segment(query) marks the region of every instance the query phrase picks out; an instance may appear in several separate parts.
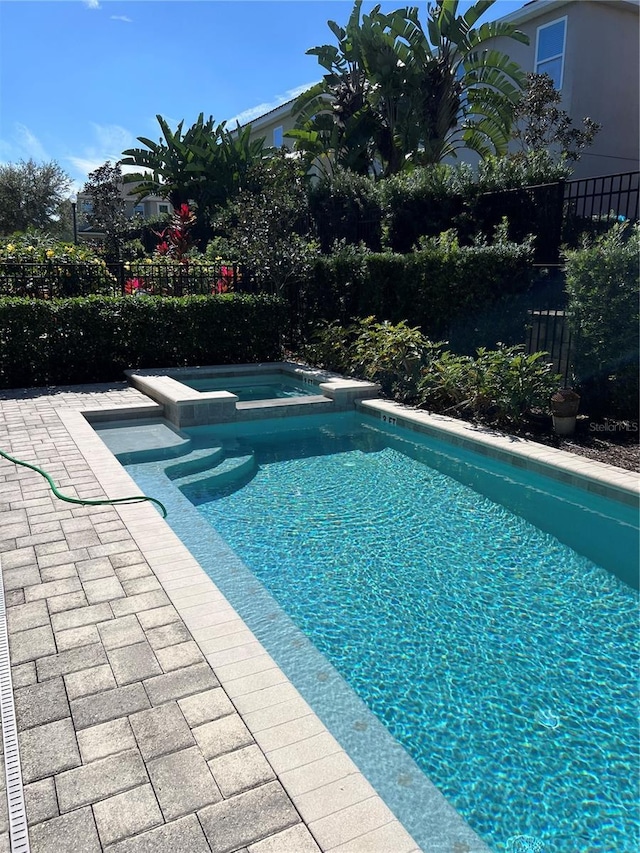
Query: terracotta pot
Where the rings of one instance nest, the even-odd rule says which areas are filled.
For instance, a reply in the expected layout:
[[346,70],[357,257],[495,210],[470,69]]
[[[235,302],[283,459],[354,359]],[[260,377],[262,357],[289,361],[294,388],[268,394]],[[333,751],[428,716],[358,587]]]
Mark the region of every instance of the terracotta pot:
[[551,396],[551,410],[554,417],[564,418],[573,417],[574,419],[578,412],[580,401],[580,397],[576,392],[571,389],[562,389]]

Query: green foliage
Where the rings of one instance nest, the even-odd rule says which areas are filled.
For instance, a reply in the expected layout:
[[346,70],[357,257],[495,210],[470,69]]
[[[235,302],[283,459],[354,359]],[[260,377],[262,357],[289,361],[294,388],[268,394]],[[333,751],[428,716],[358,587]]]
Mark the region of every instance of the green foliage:
[[573,359],[576,377],[584,402],[583,408],[591,414],[625,418],[638,418],[639,334],[639,278],[640,228],[638,224],[631,226],[617,223],[606,234],[584,243],[581,248],[566,252],[566,283],[569,319],[575,335]]
[[318,366],[379,383],[384,394],[403,401],[412,402],[416,397],[421,374],[443,345],[430,342],[417,327],[409,327],[404,321],[394,325],[387,322],[377,322],[374,317],[367,317],[345,327],[335,322],[321,324],[316,330],[309,345],[304,350],[304,356]]
[[145,171],[125,175],[125,182],[135,184],[139,197],[152,194],[168,198],[176,210],[184,204],[195,203],[198,220],[197,238],[203,247],[211,235],[209,225],[212,215],[243,187],[249,171],[253,165],[263,159],[269,151],[264,148],[264,138],[250,140],[251,126],[229,132],[224,121],[216,126],[212,116],[205,122],[202,112],[196,122],[183,133],[183,120],[173,132],[161,115],[157,116],[163,136],[157,143],[144,137],[137,138],[146,147],[125,150],[122,164],[137,166]]
[[302,311],[309,325],[320,318],[348,324],[353,317],[375,316],[395,324],[409,317],[424,333],[434,337],[447,336],[452,322],[474,322],[476,314],[505,295],[524,291],[528,287],[532,256],[530,243],[519,245],[504,241],[491,245],[460,246],[453,232],[425,241],[420,249],[410,254],[373,253],[351,246],[343,246],[332,255],[318,257],[314,265],[312,277],[306,282],[301,295]]
[[455,354],[445,349],[445,343],[431,341],[416,327],[410,327],[404,322],[393,324],[368,317],[346,326],[333,322],[320,325],[303,353],[312,364],[379,383],[384,394],[404,402],[415,403],[433,411],[456,415],[502,426],[515,425],[533,409],[548,409],[551,395],[557,390],[560,377],[553,373],[544,353],[526,354],[521,345],[508,347],[500,344],[495,350],[480,348],[475,357]]
[[478,192],[495,192],[503,190],[516,189],[549,183],[553,183],[566,179],[570,176],[571,171],[565,160],[555,159],[548,150],[531,150],[508,155],[504,157],[487,157],[478,164],[476,183]]
[[92,297],[63,300],[36,300],[0,297],[0,388],[121,380],[124,368],[240,363],[276,360],[281,357],[280,332],[286,321],[286,306],[280,299],[267,296],[229,294],[213,297],[165,298]]
[[125,241],[140,240],[146,254],[152,254],[161,240],[159,234],[170,224],[172,217],[172,213],[165,213],[143,220],[137,218],[128,221],[121,235]]
[[308,236],[309,224],[308,198],[305,178],[296,162],[279,153],[271,159],[255,165],[247,176],[248,187],[240,192],[213,221],[218,237],[207,248],[208,257],[222,256],[241,263],[246,274],[253,286],[262,291],[290,296],[308,277],[318,251],[317,243]]
[[82,191],[87,194],[91,201],[91,211],[86,214],[87,222],[93,229],[103,232],[105,236],[104,246],[105,258],[110,262],[116,262],[120,260],[122,247],[124,240],[123,235],[127,225],[127,218],[125,214],[125,200],[122,192],[123,180],[121,168],[119,164],[112,165],[109,160],[101,166],[88,174],[88,179]]
[[561,226],[563,187],[557,182],[568,175],[567,167],[554,163],[546,153],[533,152],[514,157],[489,157],[479,163],[477,178],[468,164],[450,165],[440,164],[416,169],[412,172],[397,175],[381,183],[380,190],[385,210],[385,230],[387,243],[394,251],[407,252],[412,250],[422,236],[435,236],[451,228],[456,228],[462,243],[469,244],[480,234],[489,240],[505,215],[509,222],[508,235],[513,242],[523,242],[531,232],[537,235],[537,251],[545,263],[557,259],[549,256],[557,252]]
[[309,190],[309,207],[320,242],[322,251],[328,254],[336,240],[344,239],[349,243],[357,244],[361,241],[374,251],[381,249],[381,219],[382,215],[380,189],[381,184],[376,184],[372,179],[340,168],[331,178],[326,178],[311,186]]
[[61,297],[81,294],[103,292],[111,293],[116,283],[115,277],[109,272],[103,259],[91,248],[57,241],[43,234],[30,233],[21,236],[0,240],[0,292],[21,296],[26,296],[45,291],[50,297]]
[[55,161],[39,164],[32,159],[14,164],[0,164],[0,237],[33,229],[37,229],[61,238],[69,236],[71,229],[71,208],[69,199],[72,183],[70,178]]
[[320,45],[309,50],[326,72],[322,81],[300,96],[293,108],[297,116],[296,129],[286,134],[296,140],[296,147],[315,159],[316,166],[330,175],[337,168],[345,168],[364,174],[394,175],[408,166],[439,162],[462,145],[483,155],[506,152],[514,109],[524,77],[518,66],[496,49],[487,49],[486,41],[505,36],[528,44],[528,38],[509,24],[493,22],[474,27],[494,0],[480,0],[462,15],[457,16],[457,0],[428,5],[426,29],[419,18],[417,7],[406,7],[384,15],[378,5],[361,17],[362,0],[357,0],[345,28],[330,20],[328,25],[338,45]]
[[466,417],[503,426],[516,424],[533,409],[540,408],[548,410],[550,397],[558,387],[560,377],[553,373],[545,353],[539,352],[527,355],[522,346],[506,347],[500,344],[496,350],[478,349],[476,357],[460,355],[445,352],[424,371],[419,383],[418,396],[420,405],[435,411]]
[[515,112],[516,123],[512,137],[520,142],[524,151],[540,152],[552,157],[550,150],[556,150],[555,158],[561,160],[579,160],[583,149],[591,145],[602,126],[589,117],[583,118],[583,129],[573,127],[573,121],[565,110],[560,109],[563,95],[555,88],[552,78],[547,74],[537,74],[529,73],[525,85]]
[[380,189],[386,213],[386,229],[388,245],[393,251],[404,252],[411,251],[421,236],[435,236],[455,225],[465,209],[465,204],[475,193],[472,168],[466,164],[454,166],[438,164],[433,166],[421,167],[410,172],[394,176],[383,182]]

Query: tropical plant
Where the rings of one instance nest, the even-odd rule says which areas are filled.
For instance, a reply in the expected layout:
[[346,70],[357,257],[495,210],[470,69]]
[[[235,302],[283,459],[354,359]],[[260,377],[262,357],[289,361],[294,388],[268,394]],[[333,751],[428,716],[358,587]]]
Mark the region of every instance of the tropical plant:
[[225,121],[216,125],[212,116],[205,122],[202,112],[196,122],[183,133],[184,120],[172,131],[163,116],[157,115],[163,137],[157,143],[145,137],[137,138],[147,149],[135,148],[124,151],[122,165],[135,166],[145,171],[125,175],[125,182],[136,184],[139,198],[153,193],[169,199],[175,209],[190,203],[194,208],[198,219],[197,238],[203,245],[209,236],[209,225],[212,214],[226,203],[229,198],[241,188],[252,165],[264,158],[270,151],[264,147],[264,138],[251,140],[251,127],[238,128],[233,133],[227,130]]
[[155,251],[157,255],[169,257],[179,262],[184,261],[193,246],[193,240],[190,232],[195,222],[195,217],[188,204],[185,203],[175,210],[167,226],[157,233],[159,241]]
[[366,317],[346,326],[335,322],[321,323],[316,329],[309,344],[304,348],[304,357],[319,366],[379,383],[384,394],[406,402],[416,399],[419,379],[422,373],[441,350],[443,344],[430,341],[417,327],[410,327],[404,321],[399,323],[379,322],[373,317]]
[[418,397],[420,404],[433,410],[506,426],[517,424],[533,409],[548,410],[550,396],[557,389],[560,377],[554,373],[545,352],[527,354],[522,345],[510,346],[499,345],[495,350],[479,348],[475,357],[444,352],[424,370],[419,383]]
[[345,28],[330,20],[328,24],[339,45],[322,45],[309,50],[326,72],[322,81],[301,95],[295,103],[296,128],[286,134],[296,140],[296,147],[315,159],[316,166],[330,174],[338,166],[363,173],[395,174],[409,165],[437,163],[463,146],[484,156],[507,151],[514,111],[524,79],[521,69],[503,53],[487,47],[488,40],[506,36],[528,44],[527,37],[506,22],[486,23],[475,29],[476,22],[493,4],[494,0],[479,0],[463,15],[458,15],[458,0],[443,0],[428,7],[426,31],[419,19],[417,7],[408,7],[383,15],[379,5],[361,18],[361,0],[357,0]]

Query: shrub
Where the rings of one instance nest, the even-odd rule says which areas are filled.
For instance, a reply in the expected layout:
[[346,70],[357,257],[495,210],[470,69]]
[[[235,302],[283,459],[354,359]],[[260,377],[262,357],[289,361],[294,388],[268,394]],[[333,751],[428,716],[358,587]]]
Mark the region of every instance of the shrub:
[[394,252],[410,252],[422,236],[436,236],[454,226],[464,209],[465,200],[474,191],[472,168],[465,164],[454,166],[439,164],[431,166],[418,168],[408,173],[402,173],[389,178],[380,185],[385,213],[385,243]]
[[271,296],[228,294],[214,297],[160,298],[156,297],[93,297],[46,301],[15,298],[0,298],[0,387],[27,387],[37,385],[122,380],[122,371],[127,368],[256,362],[281,358],[281,330],[286,326],[287,310],[283,301]]
[[[468,325],[473,322],[476,315],[507,294],[520,293],[528,287],[533,252],[529,243],[517,244],[502,240],[493,246],[484,245],[460,246],[454,233],[449,232],[441,237],[423,241],[419,250],[406,255],[389,252],[372,253],[357,247],[342,245],[333,255],[317,257],[311,276],[303,286],[300,300],[305,319],[311,325],[322,319],[347,324],[355,317],[373,316],[396,324],[405,320],[421,328],[422,332],[434,338],[446,337],[453,323]],[[475,345],[495,345],[496,341],[479,340]]]
[[545,353],[539,352],[527,355],[521,345],[509,347],[501,345],[495,350],[478,349],[476,357],[456,355],[446,351],[423,372],[419,383],[418,398],[420,405],[441,412],[458,415],[504,426],[516,424],[533,409],[540,408],[548,411],[550,396],[557,389],[560,377],[553,373]]
[[563,184],[559,182],[569,174],[566,165],[554,163],[546,152],[532,152],[508,157],[492,157],[480,162],[476,180],[469,165],[450,166],[442,164],[419,168],[410,173],[397,175],[383,182],[380,191],[384,200],[386,244],[394,251],[411,252],[422,237],[436,237],[442,232],[455,227],[463,245],[470,245],[479,234],[491,240],[494,230],[505,215],[509,221],[509,239],[520,243],[531,233],[535,234],[536,260],[541,263],[556,262],[561,232]]
[[394,325],[387,322],[378,323],[373,317],[366,317],[346,327],[334,322],[323,324],[316,331],[309,346],[304,351],[305,357],[318,366],[379,383],[384,394],[405,401],[415,400],[420,374],[441,346],[430,341],[416,328],[401,322]]
[[630,226],[616,223],[608,233],[591,240],[586,240],[581,248],[566,252],[566,283],[569,319],[574,335],[573,366],[583,400],[582,410],[597,416],[605,415],[623,418],[637,418],[639,389],[639,281],[640,225]]
[[379,323],[370,317],[347,326],[332,322],[319,327],[311,343],[304,351],[304,356],[315,365],[380,383],[384,394],[404,402],[412,402],[434,411],[456,415],[502,426],[515,425],[534,408],[548,410],[550,397],[558,389],[559,377],[553,373],[544,352],[527,355],[521,345],[509,347],[500,344],[495,350],[480,348],[475,357],[455,354],[444,349],[444,343],[431,341],[417,329],[402,322],[397,324]]
[[321,249],[324,253],[330,253],[335,242],[343,240],[353,244],[364,243],[370,250],[379,251],[381,247],[381,220],[382,212],[380,186],[370,178],[344,170],[338,170],[335,174],[311,186],[309,193],[309,208],[320,243]]
[[118,282],[108,270],[104,261],[92,248],[56,241],[47,236],[32,232],[7,239],[0,240],[0,293],[18,296],[28,296],[44,292],[50,297],[58,297],[82,295],[93,293],[112,293]]

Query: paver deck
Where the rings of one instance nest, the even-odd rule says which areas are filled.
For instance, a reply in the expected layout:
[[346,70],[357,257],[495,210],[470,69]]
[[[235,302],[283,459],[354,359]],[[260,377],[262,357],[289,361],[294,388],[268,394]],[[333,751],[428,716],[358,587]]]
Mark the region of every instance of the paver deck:
[[[336,853],[410,853],[418,847],[237,616],[151,506],[79,506],[58,501],[42,476],[0,458],[0,562],[6,598],[12,674],[30,847],[34,853],[304,853],[321,850]],[[0,447],[16,457],[46,469],[63,493],[90,499],[132,493],[125,473],[115,472],[107,450],[87,433],[83,444],[69,427],[75,410],[150,404],[148,398],[124,384],[0,392]],[[10,850],[6,797],[0,802],[0,853]]]

